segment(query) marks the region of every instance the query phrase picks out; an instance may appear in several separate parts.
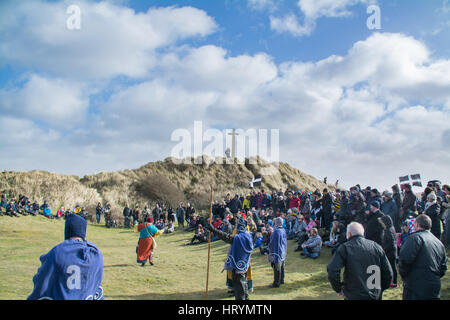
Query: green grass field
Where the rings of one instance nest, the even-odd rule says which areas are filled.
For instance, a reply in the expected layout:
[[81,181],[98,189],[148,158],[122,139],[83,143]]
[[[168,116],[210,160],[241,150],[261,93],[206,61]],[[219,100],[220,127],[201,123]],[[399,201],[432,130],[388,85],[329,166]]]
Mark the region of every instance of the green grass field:
[[[104,274],[103,283],[105,299],[122,300],[136,299],[140,300],[205,299],[205,292],[208,245],[184,246],[194,234],[179,231],[169,235],[163,235],[157,239],[158,247],[155,252],[154,259],[155,265],[142,267],[136,263],[135,249],[139,233],[123,229],[107,229],[102,225],[88,224],[87,238],[100,248],[104,257]],[[32,279],[40,264],[39,257],[64,239],[64,221],[48,220],[42,216],[13,218],[2,216],[0,220],[0,299],[23,300],[31,293],[33,286]],[[289,241],[286,268],[285,285],[278,289],[268,288],[273,279],[273,273],[266,256],[259,255],[259,250],[255,250],[252,256],[252,265],[254,276],[254,291],[249,297],[253,300],[269,300],[316,299],[321,300],[340,299],[331,288],[327,279],[326,266],[330,259],[331,249],[324,248],[318,260],[301,259],[299,253],[294,252],[295,245],[294,241]],[[209,284],[209,299],[235,299],[227,296],[225,281],[226,273],[221,273],[229,245],[221,241],[211,243],[211,262]],[[384,300],[396,300],[401,299],[402,288],[386,290]],[[450,280],[447,274],[443,279],[442,299],[450,299]]]

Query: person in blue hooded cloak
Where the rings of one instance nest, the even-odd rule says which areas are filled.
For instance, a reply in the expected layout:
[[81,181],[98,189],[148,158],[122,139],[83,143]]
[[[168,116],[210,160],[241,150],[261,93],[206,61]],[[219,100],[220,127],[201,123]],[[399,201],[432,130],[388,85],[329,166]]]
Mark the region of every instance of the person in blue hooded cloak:
[[283,227],[283,220],[280,216],[274,219],[274,230],[270,237],[270,241],[268,246],[269,252],[268,259],[274,271],[274,282],[269,287],[278,288],[282,284],[284,284],[285,266],[285,262],[287,250],[287,237],[285,229]]
[[65,224],[65,241],[54,247],[46,254],[40,256],[41,265],[33,279],[34,289],[27,299],[30,300],[104,300],[102,284],[103,272],[103,255],[96,245],[86,240],[87,221],[79,215],[72,214],[67,217]]
[[248,285],[246,275],[250,265],[250,261],[253,248],[253,243],[252,236],[247,231],[247,223],[244,219],[240,218],[236,226],[237,233],[233,235],[223,232],[217,229],[211,224],[207,225],[207,227],[212,233],[216,235],[222,240],[230,244],[231,245],[227,259],[225,263],[224,270],[232,272],[232,284],[235,297],[236,300],[249,300]]

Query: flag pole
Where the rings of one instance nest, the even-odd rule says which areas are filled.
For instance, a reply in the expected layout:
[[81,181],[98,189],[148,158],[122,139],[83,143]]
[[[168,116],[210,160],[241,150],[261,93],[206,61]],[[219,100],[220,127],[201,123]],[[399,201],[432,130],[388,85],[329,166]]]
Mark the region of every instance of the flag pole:
[[[211,232],[209,232],[208,247],[208,256],[207,269],[206,288],[206,292],[205,299],[208,300],[208,291],[209,277],[210,261],[210,257],[211,239]],[[211,195],[210,202],[210,217],[209,222],[211,225],[212,221],[212,213],[213,195],[213,190],[211,185],[210,187],[210,191]]]

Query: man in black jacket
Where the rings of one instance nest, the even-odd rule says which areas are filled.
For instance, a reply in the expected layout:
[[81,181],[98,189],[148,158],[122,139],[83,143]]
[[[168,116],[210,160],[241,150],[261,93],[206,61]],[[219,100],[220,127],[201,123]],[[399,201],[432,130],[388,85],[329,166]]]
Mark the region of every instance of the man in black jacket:
[[436,300],[440,299],[441,283],[441,278],[445,275],[447,268],[447,259],[444,245],[430,232],[431,226],[431,220],[427,215],[423,214],[417,217],[414,225],[416,232],[409,235],[401,248],[399,258],[399,272],[403,280],[403,300]]
[[322,205],[323,223],[324,228],[328,231],[330,231],[331,224],[332,220],[332,210],[333,200],[330,193],[329,193],[327,188],[323,189]]
[[405,193],[401,208],[401,216],[403,220],[403,221],[407,219],[408,219],[409,216],[413,216],[413,218],[416,214],[416,202],[417,198],[415,194],[412,192],[412,188],[410,184],[406,184],[404,187],[405,189]]
[[370,206],[370,213],[368,214],[365,232],[365,237],[366,239],[374,241],[381,246],[383,246],[383,240],[385,228],[384,224],[382,223],[380,219],[384,214],[380,210],[380,203],[377,201],[373,201]]
[[[364,227],[355,221],[347,226],[347,242],[340,245],[327,267],[328,277],[332,287],[340,296],[347,300],[381,300],[382,296],[382,292],[388,288],[392,280],[392,270],[386,255],[381,246],[373,241],[364,238]],[[340,278],[341,269],[345,267],[342,283]]]
[[231,213],[235,214],[239,212],[242,208],[242,203],[239,198],[239,196],[237,193],[235,196],[230,202],[229,206]]

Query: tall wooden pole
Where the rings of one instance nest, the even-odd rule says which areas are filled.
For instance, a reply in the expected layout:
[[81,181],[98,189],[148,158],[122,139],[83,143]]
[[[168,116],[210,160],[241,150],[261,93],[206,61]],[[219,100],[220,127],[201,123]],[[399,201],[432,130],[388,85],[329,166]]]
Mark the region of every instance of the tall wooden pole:
[[[209,232],[208,249],[208,254],[207,269],[206,288],[206,293],[205,297],[207,301],[208,298],[208,293],[209,277],[210,261],[210,257],[211,239],[211,232]],[[212,221],[212,214],[213,196],[213,190],[211,185],[210,188],[211,192],[210,209],[210,217],[209,222],[211,225]]]

